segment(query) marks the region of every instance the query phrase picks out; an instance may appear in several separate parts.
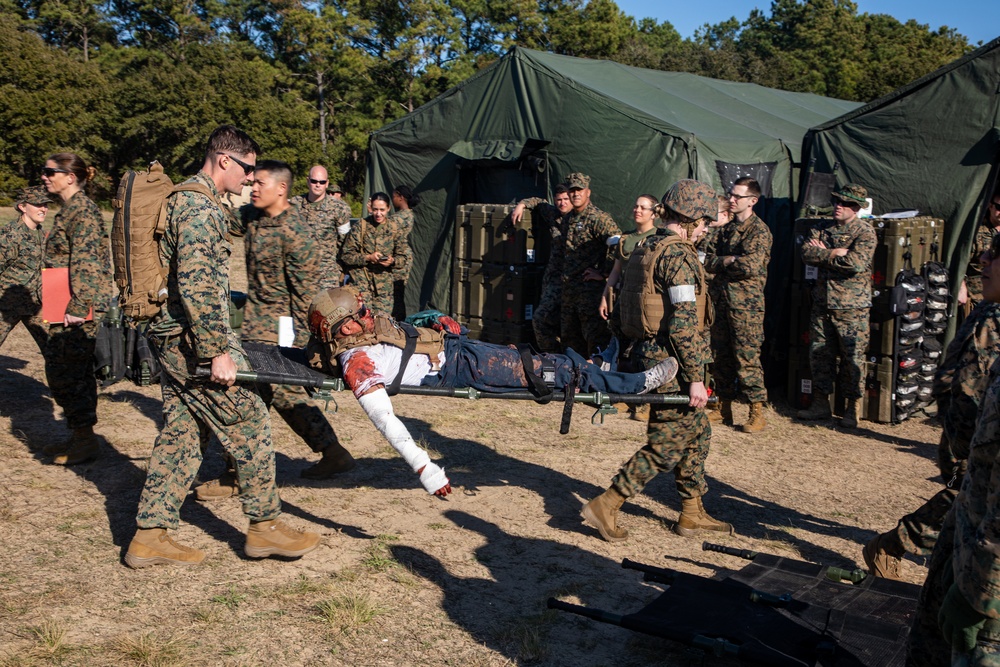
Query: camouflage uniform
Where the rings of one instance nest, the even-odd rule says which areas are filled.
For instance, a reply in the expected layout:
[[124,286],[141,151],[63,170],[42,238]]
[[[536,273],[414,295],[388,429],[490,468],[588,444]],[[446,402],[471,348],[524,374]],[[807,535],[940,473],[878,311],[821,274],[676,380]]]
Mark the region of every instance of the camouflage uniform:
[[993,237],[998,231],[990,225],[988,218],[977,227],[971,251],[965,279],[970,307],[974,307],[982,300],[982,277],[981,254],[990,249]]
[[316,202],[310,202],[306,195],[293,197],[288,201],[300,210],[300,216],[315,241],[319,254],[319,289],[326,289],[342,285],[345,272],[339,257],[347,232],[340,233],[339,229],[350,224],[351,214],[350,206],[345,202],[327,194],[324,198]]
[[43,262],[44,232],[41,227],[32,230],[18,218],[0,229],[0,347],[10,332],[19,322],[24,324],[43,354],[47,342],[48,332],[39,314],[41,307],[41,270]]
[[[401,278],[397,276],[394,280],[394,308],[393,317],[397,319],[404,319],[406,315],[405,302],[405,289],[412,266],[412,262],[406,266]],[[410,236],[414,223],[414,214],[411,208],[394,213],[388,220],[396,225],[401,236],[406,239],[408,248]]]
[[[760,356],[764,335],[764,293],[772,240],[772,236],[766,224],[754,214],[742,223],[735,219],[720,229],[706,252],[704,264],[706,272],[713,274],[710,284],[710,294],[716,311],[711,333],[711,344],[714,358],[713,369],[716,390],[720,399],[734,400],[740,390],[749,403],[764,403],[767,398]],[[724,263],[725,256],[737,256],[736,260],[726,267]]]
[[600,300],[605,286],[604,280],[584,281],[583,276],[587,268],[593,268],[606,274],[606,266],[608,255],[607,239],[622,232],[611,216],[590,204],[582,211],[571,211],[563,218],[562,229],[564,240],[563,264],[561,277],[562,289],[560,327],[563,346],[574,350],[585,356],[606,345],[612,333],[599,313]]
[[[1000,665],[1000,574],[1000,536],[997,532],[1000,525],[1000,495],[995,485],[996,466],[1000,457],[1000,373],[995,365],[991,371],[970,448],[967,473],[932,554],[927,578],[921,591],[917,612],[911,631],[907,664],[915,666],[946,664],[993,666]],[[985,618],[985,625],[978,633],[977,645],[970,654],[962,654],[950,649],[939,628],[938,617],[948,591],[954,585],[969,608]]]
[[[837,355],[841,357],[841,372],[848,382],[842,389],[845,399],[858,399],[862,397],[865,358],[869,340],[869,312],[871,305],[871,264],[877,240],[871,225],[865,220],[856,217],[847,223],[839,224],[832,220],[825,221],[810,231],[809,239],[818,239],[826,245],[825,249],[803,244],[801,252],[804,263],[819,267],[818,278],[813,291],[813,304],[810,322],[810,365],[815,391],[829,395],[833,392]],[[850,250],[845,257],[832,257],[830,251],[836,248],[846,248]]]
[[[246,233],[246,259],[248,283],[248,296],[241,334],[244,341],[277,344],[279,317],[292,315],[295,331],[295,346],[304,348],[309,341],[308,314],[311,301],[320,290],[318,285],[320,250],[310,236],[299,209],[293,207],[274,217],[263,216],[248,225]],[[321,452],[331,445],[339,442],[329,422],[318,407],[312,405],[304,387],[281,385],[259,385],[258,389],[266,405],[274,407],[289,426],[315,452]]]
[[137,514],[139,528],[177,528],[180,507],[201,464],[203,444],[210,429],[236,464],[244,513],[253,521],[273,520],[280,515],[280,501],[275,484],[275,464],[267,409],[256,390],[238,383],[230,387],[190,379],[197,367],[208,365],[212,358],[229,352],[239,370],[250,370],[239,342],[229,323],[230,296],[228,270],[232,246],[228,228],[231,222],[237,234],[242,232],[241,225],[221,209],[214,181],[202,170],[193,178],[216,193],[216,202],[198,193],[182,192],[169,197],[167,227],[160,244],[161,261],[168,269],[166,305],[149,326],[163,366],[162,379],[164,426],[154,445]]
[[[353,284],[362,292],[365,302],[372,310],[391,315],[394,307],[394,280],[402,280],[408,271],[411,261],[411,252],[405,236],[391,219],[387,219],[384,223],[377,225],[369,217],[353,226],[344,242],[341,252],[341,261],[349,273]],[[376,263],[369,263],[364,257],[378,250],[382,255],[395,257],[395,263],[388,268]]]
[[68,267],[71,298],[66,310],[67,314],[83,318],[93,309],[93,319],[78,326],[65,327],[61,323],[50,323],[49,336],[44,353],[46,377],[56,403],[63,408],[68,427],[74,429],[92,426],[97,423],[97,385],[93,370],[95,339],[99,321],[109,302],[112,277],[107,228],[96,205],[80,190],[65,203],[57,215],[46,243],[45,258],[47,268]]
[[970,442],[974,432],[978,410],[987,386],[989,370],[1000,355],[1000,304],[982,301],[964,322],[949,346],[944,360],[936,373],[934,390],[943,427],[938,453],[939,468],[946,486],[915,511],[900,519],[895,532],[905,550],[913,555],[930,556],[935,546],[945,517],[958,493],[958,486],[966,471]]
[[[684,499],[702,497],[707,491],[704,466],[709,450],[711,428],[704,410],[685,406],[651,406],[647,445],[638,451],[621,469],[611,483],[625,499],[637,495],[659,472],[674,471],[677,491]],[[685,393],[690,382],[704,382],[710,353],[706,332],[702,332],[695,301],[683,301],[671,306],[667,327],[652,339],[640,341],[633,345],[630,356],[648,369],[671,355],[680,363],[677,377],[656,391],[663,393]],[[677,243],[669,247],[659,259],[655,269],[654,282],[656,292],[666,295],[672,286],[697,286],[703,269],[694,248],[690,243]],[[650,249],[673,231],[661,230],[646,243]]]
[[531,210],[533,215],[543,220],[550,231],[551,237],[550,255],[543,274],[539,302],[533,312],[532,325],[538,349],[543,352],[558,352],[563,349],[560,341],[562,285],[561,278],[564,247],[562,234],[561,215],[556,207],[543,198],[528,198],[519,202],[526,210]]

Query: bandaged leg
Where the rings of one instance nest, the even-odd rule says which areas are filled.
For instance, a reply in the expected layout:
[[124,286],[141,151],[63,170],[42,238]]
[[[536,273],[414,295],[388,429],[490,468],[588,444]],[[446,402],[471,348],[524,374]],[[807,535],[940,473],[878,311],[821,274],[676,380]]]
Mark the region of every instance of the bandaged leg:
[[359,397],[359,403],[371,421],[389,443],[406,461],[415,472],[423,470],[420,476],[421,482],[428,493],[433,493],[449,483],[443,469],[432,463],[426,451],[417,446],[405,426],[394,413],[390,398],[384,388]]

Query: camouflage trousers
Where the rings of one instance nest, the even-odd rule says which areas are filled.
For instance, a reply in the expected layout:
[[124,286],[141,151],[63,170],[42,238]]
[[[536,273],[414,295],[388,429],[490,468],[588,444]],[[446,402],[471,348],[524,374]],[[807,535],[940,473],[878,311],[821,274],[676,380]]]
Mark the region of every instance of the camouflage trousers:
[[85,322],[81,325],[68,327],[55,324],[50,324],[44,352],[46,380],[55,401],[63,410],[68,428],[73,429],[96,425],[97,421],[97,383],[94,373],[94,361],[95,339],[100,316],[95,314],[94,320]]
[[870,332],[868,308],[821,310],[814,307],[810,321],[810,364],[814,390],[829,395],[834,393],[834,381],[837,376],[836,361],[840,357],[840,378],[843,382],[841,388],[843,396],[848,399],[857,399],[863,397],[864,370]]
[[632,456],[613,479],[612,484],[624,497],[629,498],[640,493],[647,484],[661,472],[674,472],[677,492],[684,500],[704,496],[708,489],[705,477],[705,464],[709,451],[711,427],[704,410],[683,406],[651,406],[647,435],[647,444]]
[[339,445],[339,441],[331,425],[319,407],[311,403],[307,392],[303,387],[280,385],[258,385],[258,390],[265,406],[274,408],[291,429],[317,454],[332,445]]
[[537,348],[540,352],[559,353],[563,351],[560,341],[562,287],[558,276],[553,279],[544,278],[537,307],[533,310],[532,325],[535,336]]
[[918,509],[900,519],[896,528],[896,533],[905,550],[911,554],[925,557],[931,555],[938,541],[946,515],[951,508],[958,493],[957,489],[945,487],[933,496]]
[[44,353],[48,337],[48,330],[39,313],[41,307],[27,291],[17,285],[6,290],[0,297],[0,346],[2,346],[10,332],[18,323],[22,323],[34,340],[41,353]]
[[715,318],[711,330],[711,345],[714,358],[712,370],[716,390],[720,399],[733,400],[742,395],[749,403],[762,403],[768,401],[760,358],[764,335],[764,312],[760,311],[730,308],[721,298],[715,305]]
[[367,306],[373,311],[391,316],[394,310],[396,293],[394,283],[393,276],[390,272],[380,273],[374,273],[367,270],[355,270],[352,274],[352,280],[356,288],[361,292]]
[[611,337],[611,331],[606,320],[602,318],[598,310],[605,283],[598,281],[589,281],[574,285],[569,289],[563,289],[560,310],[560,332],[563,348],[571,348],[582,356],[587,357],[607,345]]
[[[249,387],[237,384],[229,387],[189,379],[198,361],[192,350],[177,337],[162,344],[157,353],[163,367],[161,377],[164,425],[154,444],[137,513],[137,523],[140,528],[176,528],[179,523],[179,510],[198,472],[209,432],[217,437],[224,450],[234,462],[241,492],[240,497],[244,513],[254,522],[276,519],[282,511],[275,481],[275,461],[267,409],[258,393]],[[249,370],[248,364],[234,339],[229,351],[240,370]]]
[[981,667],[1000,667],[1000,619],[987,620],[985,627],[979,632],[975,649],[970,653],[955,653],[942,635],[938,623],[938,615],[947,592],[954,580],[952,559],[955,531],[954,513],[948,513],[936,545],[933,550],[928,567],[928,574],[920,593],[916,612],[909,636],[906,661],[906,667],[972,666]]

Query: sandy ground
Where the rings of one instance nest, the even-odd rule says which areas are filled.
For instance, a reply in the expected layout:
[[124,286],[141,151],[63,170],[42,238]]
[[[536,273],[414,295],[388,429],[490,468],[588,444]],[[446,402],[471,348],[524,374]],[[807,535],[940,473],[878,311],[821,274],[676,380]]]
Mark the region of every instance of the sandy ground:
[[[592,426],[590,409],[577,408],[569,435],[559,436],[560,408],[519,402],[400,397],[393,402],[405,424],[446,468],[456,491],[448,500],[434,499],[371,425],[350,393],[338,395],[327,413],[338,435],[359,461],[357,469],[327,482],[304,481],[298,473],[317,459],[275,414],[273,429],[281,494],[289,521],[324,535],[321,547],[297,561],[249,560],[242,551],[246,522],[236,498],[203,505],[191,496],[182,507],[178,540],[208,552],[204,565],[192,568],[158,567],[134,572],[123,565],[148,458],[161,419],[159,390],[122,383],[102,392],[99,403],[101,459],[69,469],[48,465],[40,449],[67,431],[45,385],[41,357],[25,330],[18,328],[0,351],[0,665],[640,665],[729,665],[674,643],[545,608],[549,597],[619,613],[635,612],[664,589],[619,566],[624,558],[709,577],[744,565],[737,558],[701,551],[702,539],[685,539],[669,531],[681,508],[670,475],[661,476],[624,509],[621,521],[632,535],[626,543],[609,545],[579,519],[581,504],[605,488],[620,464],[644,443],[645,425],[618,414]],[[934,457],[939,428],[919,419],[893,427],[865,422],[854,432],[842,432],[831,422],[811,426],[793,421],[781,406],[768,412],[769,429],[753,436],[720,426],[713,435],[706,505],[712,514],[735,524],[736,537],[707,538],[723,544],[852,569],[861,564],[860,546],[938,490]],[[218,450],[210,450],[201,473],[206,480],[222,471]],[[906,560],[903,575],[918,584],[926,572],[922,563]]]

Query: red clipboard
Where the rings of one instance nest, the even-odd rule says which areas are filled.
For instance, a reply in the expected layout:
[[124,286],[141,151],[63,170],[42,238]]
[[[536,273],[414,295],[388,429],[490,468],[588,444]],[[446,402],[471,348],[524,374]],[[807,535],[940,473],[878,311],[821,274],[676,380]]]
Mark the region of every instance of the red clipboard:
[[[45,323],[52,324],[62,324],[71,298],[68,267],[42,269],[42,318]],[[92,306],[84,320],[93,320],[93,311]]]

